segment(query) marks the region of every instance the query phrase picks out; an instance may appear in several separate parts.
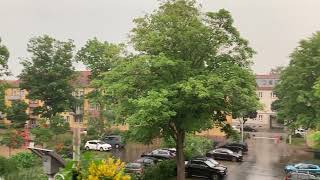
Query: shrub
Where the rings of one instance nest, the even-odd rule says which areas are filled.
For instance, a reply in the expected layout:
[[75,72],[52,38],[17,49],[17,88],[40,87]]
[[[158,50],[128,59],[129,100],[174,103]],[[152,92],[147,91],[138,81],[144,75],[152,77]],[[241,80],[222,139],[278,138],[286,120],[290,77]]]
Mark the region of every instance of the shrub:
[[141,178],[143,180],[151,180],[149,179],[156,180],[165,180],[170,179],[176,176],[176,162],[173,160],[168,160],[159,163],[154,166],[147,168]]
[[7,180],[46,180],[48,179],[47,175],[44,174],[43,169],[41,166],[36,166],[36,167],[25,169],[19,169],[19,171],[16,171],[12,172],[9,174],[4,175],[4,179]]
[[[198,156],[204,156],[206,153],[207,152],[213,148],[213,141],[205,137],[201,136],[194,135],[192,134],[188,134],[186,137],[184,145],[184,151],[185,159],[187,160],[193,157]],[[166,138],[162,143],[162,147],[167,147],[171,148],[175,147],[175,144],[172,138]]]
[[18,170],[18,166],[15,161],[14,161],[10,159],[8,159],[4,157],[0,156],[0,175],[3,176],[1,175],[6,175],[12,172],[14,172]]
[[35,166],[36,165],[40,164],[40,159],[35,155],[31,153],[27,152],[23,152],[16,154],[9,159],[13,160],[18,166],[18,168],[22,169],[23,168],[30,168]]

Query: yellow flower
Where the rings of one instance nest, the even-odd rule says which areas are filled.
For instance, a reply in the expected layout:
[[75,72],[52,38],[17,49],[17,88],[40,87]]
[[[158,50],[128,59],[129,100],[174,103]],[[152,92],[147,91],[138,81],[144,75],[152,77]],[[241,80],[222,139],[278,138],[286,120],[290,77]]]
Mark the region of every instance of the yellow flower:
[[131,177],[123,174],[125,163],[121,162],[120,159],[114,160],[116,159],[109,158],[106,160],[101,160],[101,161],[97,163],[91,162],[88,168],[88,180],[99,180],[105,178],[109,178],[113,180],[131,180]]

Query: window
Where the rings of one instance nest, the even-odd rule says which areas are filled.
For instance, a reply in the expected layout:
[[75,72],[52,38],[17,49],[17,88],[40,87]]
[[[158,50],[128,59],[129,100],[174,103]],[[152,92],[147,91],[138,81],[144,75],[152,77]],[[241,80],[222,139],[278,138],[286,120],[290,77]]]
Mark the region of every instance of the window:
[[263,119],[263,115],[258,115],[258,118],[261,122]]
[[96,104],[92,103],[89,103],[89,109],[91,110],[95,110],[96,108]]
[[260,91],[258,94],[258,97],[262,97],[263,95],[262,91],[261,93]]
[[84,91],[80,90],[82,91],[79,91],[79,96],[83,96],[84,95]]
[[273,80],[269,80],[269,85],[273,85]]
[[70,116],[66,116],[66,121],[69,122],[70,120]]
[[271,96],[272,98],[276,98],[276,96],[275,92],[271,92]]

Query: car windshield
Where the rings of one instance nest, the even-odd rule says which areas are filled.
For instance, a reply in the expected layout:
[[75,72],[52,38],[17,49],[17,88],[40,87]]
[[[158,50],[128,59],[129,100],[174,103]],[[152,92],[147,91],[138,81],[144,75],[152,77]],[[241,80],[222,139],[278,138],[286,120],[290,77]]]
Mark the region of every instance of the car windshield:
[[216,166],[216,164],[215,164],[209,160],[205,161],[205,162],[208,166],[212,168]]

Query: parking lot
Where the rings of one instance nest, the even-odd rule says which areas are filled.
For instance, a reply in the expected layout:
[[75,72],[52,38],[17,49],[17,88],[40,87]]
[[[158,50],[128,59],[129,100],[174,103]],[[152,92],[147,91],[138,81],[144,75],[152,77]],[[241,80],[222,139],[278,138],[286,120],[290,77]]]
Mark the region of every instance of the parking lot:
[[[312,158],[312,154],[304,154],[299,156],[299,154],[292,154],[292,149],[290,152],[288,145],[284,141],[286,140],[278,141],[271,138],[284,134],[282,134],[271,132],[260,132],[256,133],[251,133],[251,138],[247,141],[249,149],[248,153],[244,157],[243,162],[217,161],[228,167],[228,174],[225,178],[225,180],[276,180],[283,179],[285,175],[283,169],[286,164],[299,162]],[[113,154],[118,157],[127,162],[132,161],[140,157],[143,152],[148,152],[160,146],[158,145],[153,145],[147,146],[141,145],[129,144],[124,150],[120,150],[113,151]]]

